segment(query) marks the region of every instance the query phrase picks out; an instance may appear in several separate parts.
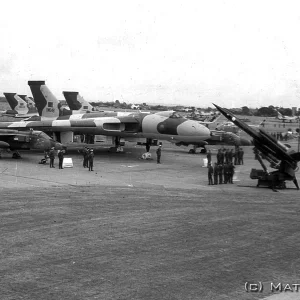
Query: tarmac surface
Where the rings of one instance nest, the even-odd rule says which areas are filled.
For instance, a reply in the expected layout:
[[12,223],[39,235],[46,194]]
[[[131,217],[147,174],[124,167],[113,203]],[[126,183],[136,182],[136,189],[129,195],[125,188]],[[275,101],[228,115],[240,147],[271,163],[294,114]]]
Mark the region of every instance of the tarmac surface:
[[[283,299],[300,299],[299,292],[287,290],[286,285],[300,284],[300,256],[299,193],[291,182],[287,182],[287,189],[274,192],[267,188],[256,188],[256,181],[249,178],[251,168],[261,169],[252,152],[251,147],[244,147],[245,152],[244,165],[236,166],[234,184],[208,186],[207,169],[203,165],[204,154],[187,154],[187,148],[180,148],[164,142],[161,163],[156,164],[155,147],[151,149],[153,160],[141,160],[145,148],[132,144],[127,146],[124,153],[109,153],[107,149],[95,149],[94,173],[82,168],[82,156],[76,151],[67,151],[65,157],[72,158],[73,168],[58,169],[57,159],[53,170],[48,165],[37,164],[44,154],[36,152],[22,152],[23,159],[15,160],[5,153],[0,163],[0,217],[1,230],[0,299],[194,299]],[[262,284],[262,292],[249,291],[249,284]],[[218,146],[211,146],[214,162]],[[270,288],[279,284],[283,292]]]

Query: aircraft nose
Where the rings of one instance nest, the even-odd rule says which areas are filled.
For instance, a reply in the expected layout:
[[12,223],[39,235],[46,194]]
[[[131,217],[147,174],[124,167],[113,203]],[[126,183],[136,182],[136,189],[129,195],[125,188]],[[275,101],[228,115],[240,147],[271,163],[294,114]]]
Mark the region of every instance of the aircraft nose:
[[178,126],[177,131],[179,135],[186,136],[196,136],[201,137],[199,136],[208,137],[210,136],[210,130],[205,126],[197,122],[198,121],[187,120]]
[[46,148],[53,148],[53,146],[55,150],[64,150],[67,148],[65,147],[61,144],[62,143],[57,142],[52,139],[51,138],[48,142],[48,147]]
[[240,138],[240,142],[242,146],[252,146],[253,145],[251,141],[245,138]]
[[54,141],[51,141],[51,147],[54,147],[55,150],[64,150],[65,148],[62,144]]

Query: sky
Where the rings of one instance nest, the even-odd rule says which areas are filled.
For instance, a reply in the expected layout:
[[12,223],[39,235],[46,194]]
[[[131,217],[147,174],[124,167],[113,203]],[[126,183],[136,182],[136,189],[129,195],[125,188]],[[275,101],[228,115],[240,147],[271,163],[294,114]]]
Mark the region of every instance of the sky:
[[1,2],[0,33],[0,93],[11,92],[31,95],[27,80],[45,80],[47,85],[58,99],[63,99],[62,91],[77,91],[88,101],[118,101],[129,103],[155,103],[165,105],[178,105],[202,107],[212,107],[212,102],[228,108],[246,106],[254,108],[264,106],[300,107],[300,1],[238,0],[194,0],[176,1],[95,0],[77,1],[16,0]]

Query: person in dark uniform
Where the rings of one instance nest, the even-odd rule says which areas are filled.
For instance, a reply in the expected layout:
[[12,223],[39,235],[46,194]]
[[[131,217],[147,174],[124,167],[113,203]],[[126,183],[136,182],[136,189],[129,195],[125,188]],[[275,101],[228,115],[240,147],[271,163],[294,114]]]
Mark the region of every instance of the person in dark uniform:
[[225,157],[224,162],[227,163],[229,162],[229,149],[226,149],[224,156]]
[[156,151],[157,159],[157,164],[158,164],[162,163],[160,162],[161,156],[161,145],[159,145]]
[[233,150],[234,149],[230,149],[229,153],[228,154],[228,163],[231,163],[233,160],[234,155]]
[[89,151],[88,147],[85,147],[83,150],[83,167],[86,168],[88,167],[88,159]]
[[49,152],[50,164],[50,168],[55,168],[54,166],[55,152],[54,147],[52,147]]
[[237,165],[238,163],[239,148],[240,147],[236,147],[235,149],[234,158],[234,165]]
[[223,149],[221,151],[220,160],[220,164],[224,164],[225,158],[225,151],[227,150]]
[[244,164],[243,160],[244,152],[242,148],[240,148],[238,153],[239,157],[239,164],[243,164],[242,165]]
[[223,165],[221,164],[218,165],[218,170],[219,184],[223,184]]
[[83,155],[83,166],[84,168],[88,167],[88,160],[89,148],[85,146],[82,150],[79,150],[77,151]]
[[233,184],[233,182],[234,168],[235,168],[233,164],[231,162],[228,166],[228,182],[232,184]]
[[218,185],[218,166],[216,162],[214,165],[214,185]]
[[208,150],[207,157],[208,167],[209,165],[210,163],[211,165],[211,159],[212,157],[211,150]]
[[221,162],[221,158],[222,154],[221,153],[221,149],[218,149],[217,158],[217,164],[220,164]]
[[213,185],[213,173],[214,171],[212,166],[210,162],[208,165],[208,181],[209,181],[208,185]]
[[89,171],[93,171],[93,167],[94,155],[93,149],[90,149],[88,156],[89,167]]
[[224,180],[224,184],[227,184],[228,182],[228,164],[224,164],[223,167]]
[[64,153],[66,151],[62,150],[58,153],[59,163],[59,169],[63,169],[63,165]]

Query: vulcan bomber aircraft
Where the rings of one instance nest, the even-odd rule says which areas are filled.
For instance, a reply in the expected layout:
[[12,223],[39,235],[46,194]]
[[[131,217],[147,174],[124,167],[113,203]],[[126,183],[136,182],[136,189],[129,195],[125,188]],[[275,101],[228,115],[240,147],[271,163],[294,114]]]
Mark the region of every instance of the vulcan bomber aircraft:
[[[140,144],[146,145],[147,152],[153,140],[167,140],[179,146],[183,145],[186,146],[192,145],[194,149],[190,149],[190,153],[195,153],[198,147],[202,148],[201,152],[206,152],[205,146],[211,144],[244,145],[250,145],[249,141],[240,137],[235,134],[222,131],[210,131],[206,128],[207,124],[202,124],[196,121],[186,119],[174,111],[165,111],[152,114],[141,112],[115,112],[109,111],[84,113],[80,110],[62,110],[57,99],[52,93],[46,85],[44,81],[28,81],[30,87],[36,103],[40,117],[35,117],[27,121],[39,121],[50,122],[50,118],[55,121],[68,120],[74,124],[75,121],[84,120],[79,122],[83,124],[93,119],[100,118],[96,121],[100,124],[102,119],[105,124],[102,131],[88,129],[81,125],[79,130],[75,129],[71,131],[67,134],[67,128],[60,128],[57,126],[52,129],[48,128],[54,132],[58,140],[67,143],[71,142],[73,134],[80,133],[89,133],[101,135],[112,136],[116,147],[120,142],[121,138],[131,139],[134,138]],[[63,92],[70,108],[80,108],[84,103],[78,92]],[[114,124],[114,131],[112,125],[107,125],[113,120],[123,123],[124,129],[118,129]],[[180,130],[185,127],[185,134]],[[145,138],[145,142],[140,141]],[[186,129],[190,126],[189,130]]]
[[28,130],[31,128],[35,130],[40,130],[46,132],[54,132],[58,141],[64,144],[72,143],[74,133],[85,133],[99,135],[111,136],[116,146],[121,138],[145,138],[149,146],[152,139],[167,140],[176,143],[182,142],[189,144],[197,143],[203,146],[207,144],[206,139],[210,138],[210,131],[204,126],[195,121],[192,121],[175,114],[165,116],[163,112],[154,114],[133,113],[127,116],[118,116],[91,118],[76,118],[76,115],[64,116],[54,119],[32,120],[23,120],[19,122],[0,122],[0,129]]
[[[260,128],[255,129],[239,119],[227,109],[214,104],[217,109],[229,120],[252,137],[252,142],[254,146],[254,152],[263,169],[261,170],[252,169],[250,177],[253,179],[258,179],[257,186],[267,186],[276,191],[276,188],[285,188],[285,181],[289,180],[294,182],[294,183],[299,191],[299,188],[295,173],[298,169],[297,165],[300,159],[300,152],[296,152],[292,150],[286,145],[278,141],[265,131]],[[269,171],[262,159],[266,159],[270,164],[271,169],[272,167],[276,171]]]
[[153,114],[138,112],[93,112],[83,114],[70,110],[66,116],[65,110],[62,111],[58,100],[52,93],[46,85],[44,81],[28,81],[30,87],[39,113],[38,117],[30,118],[23,122],[15,123],[2,123],[1,126],[6,126],[16,128],[32,128],[50,133],[54,133],[56,140],[65,144],[72,143],[74,134],[86,134],[101,135],[111,137],[114,145],[118,148],[121,139],[146,139],[146,149],[148,149],[154,139],[167,140],[176,143],[195,144],[204,146],[207,145],[206,139],[210,137],[210,133],[209,129],[195,121],[189,120],[173,112],[161,112]]
[[32,149],[47,150],[53,147],[57,150],[61,150],[64,149],[63,145],[55,141],[42,131],[37,131],[33,130],[23,131],[8,129],[0,129],[0,157],[2,157],[3,150],[8,151],[6,150],[13,151],[13,158],[21,158],[19,150],[28,150]]

